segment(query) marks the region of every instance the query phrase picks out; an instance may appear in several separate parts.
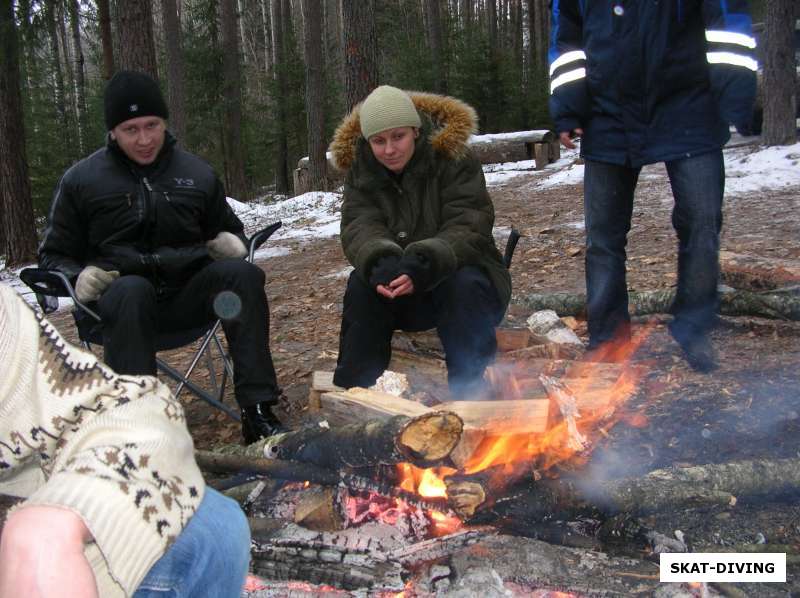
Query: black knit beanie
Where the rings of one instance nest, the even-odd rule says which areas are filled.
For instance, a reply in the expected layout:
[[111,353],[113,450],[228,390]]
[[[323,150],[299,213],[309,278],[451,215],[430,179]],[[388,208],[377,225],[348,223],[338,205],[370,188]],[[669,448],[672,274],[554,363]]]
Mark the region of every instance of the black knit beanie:
[[143,73],[130,71],[119,71],[112,78],[106,86],[104,98],[105,119],[107,130],[111,130],[124,121],[134,118],[145,116],[156,116],[166,119],[168,118],[168,109],[158,84],[149,76]]

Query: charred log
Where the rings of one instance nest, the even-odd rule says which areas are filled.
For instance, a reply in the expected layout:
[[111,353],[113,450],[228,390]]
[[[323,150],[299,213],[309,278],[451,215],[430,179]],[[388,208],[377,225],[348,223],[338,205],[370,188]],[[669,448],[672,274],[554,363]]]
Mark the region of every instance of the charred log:
[[290,459],[334,470],[407,462],[419,467],[429,467],[440,463],[448,457],[460,439],[463,428],[462,418],[450,412],[431,412],[412,418],[398,415],[387,420],[345,425],[334,428],[315,426],[277,435],[268,439],[264,445],[265,454],[278,459]]

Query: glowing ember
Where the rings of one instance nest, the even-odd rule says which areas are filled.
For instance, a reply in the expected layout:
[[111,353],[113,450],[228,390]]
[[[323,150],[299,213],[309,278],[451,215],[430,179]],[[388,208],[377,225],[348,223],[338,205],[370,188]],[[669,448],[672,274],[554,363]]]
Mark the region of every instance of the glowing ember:
[[455,469],[444,467],[421,469],[407,463],[402,463],[398,465],[398,476],[400,480],[400,488],[426,498],[441,497],[446,497],[446,487],[443,478],[456,472]]

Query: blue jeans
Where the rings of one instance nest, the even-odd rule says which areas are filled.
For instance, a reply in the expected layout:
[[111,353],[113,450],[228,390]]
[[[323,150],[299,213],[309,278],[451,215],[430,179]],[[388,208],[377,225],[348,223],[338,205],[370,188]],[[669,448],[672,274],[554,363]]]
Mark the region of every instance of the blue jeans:
[[[704,334],[714,325],[718,304],[717,284],[719,273],[719,234],[721,230],[725,172],[722,150],[665,162],[674,198],[672,223],[678,237],[678,286],[672,310],[675,319],[669,328],[677,339],[684,340]],[[607,341],[629,336],[630,322],[625,266],[627,234],[630,230],[634,192],[641,169],[586,160],[584,181],[585,195],[587,312],[591,349]]]
[[237,503],[208,487],[199,508],[175,542],[153,566],[134,594],[134,598],[173,598],[206,596],[238,598],[241,594],[250,559],[250,533],[246,518]]

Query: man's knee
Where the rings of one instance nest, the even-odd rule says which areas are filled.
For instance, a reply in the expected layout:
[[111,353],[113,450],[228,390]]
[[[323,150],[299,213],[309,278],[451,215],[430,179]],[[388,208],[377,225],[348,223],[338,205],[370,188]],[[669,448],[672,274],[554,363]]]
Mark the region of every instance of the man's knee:
[[249,287],[263,289],[266,281],[266,277],[264,271],[259,267],[251,263],[241,259],[230,258],[216,261],[209,266],[212,272],[233,287]]
[[238,571],[245,576],[250,557],[250,532],[246,516],[236,502],[208,487],[204,499],[185,531],[193,536],[193,547],[197,553],[194,558],[196,563],[209,562],[220,571],[227,571],[235,577]]
[[125,316],[153,308],[156,304],[157,298],[156,291],[152,283],[144,277],[133,275],[127,275],[116,279],[101,297],[98,303],[103,319]]
[[492,294],[496,294],[488,277],[481,269],[473,266],[466,266],[457,270],[440,285],[434,292],[447,302],[455,302],[461,305],[470,303],[474,300],[484,303]]

